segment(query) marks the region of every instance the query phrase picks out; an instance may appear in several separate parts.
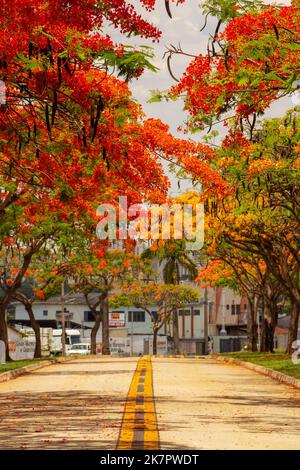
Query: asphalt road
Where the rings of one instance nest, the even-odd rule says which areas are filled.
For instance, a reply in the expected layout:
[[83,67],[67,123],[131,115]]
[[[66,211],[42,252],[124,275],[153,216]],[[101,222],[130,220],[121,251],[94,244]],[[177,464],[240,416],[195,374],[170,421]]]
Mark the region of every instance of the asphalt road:
[[300,391],[279,383],[267,377],[235,365],[219,363],[211,360],[196,361],[191,359],[154,359],[153,363],[156,407],[162,449],[210,449],[214,450],[235,449],[300,449]]
[[133,448],[190,449],[300,449],[300,394],[297,390],[238,366],[220,363],[207,359],[163,358],[141,361],[137,369],[137,358],[84,358],[73,362],[46,367],[6,383],[0,383],[0,449],[100,449]]
[[128,391],[136,365],[136,359],[104,359],[80,359],[71,363],[64,363],[43,368],[5,383],[0,383],[0,449],[115,449]]

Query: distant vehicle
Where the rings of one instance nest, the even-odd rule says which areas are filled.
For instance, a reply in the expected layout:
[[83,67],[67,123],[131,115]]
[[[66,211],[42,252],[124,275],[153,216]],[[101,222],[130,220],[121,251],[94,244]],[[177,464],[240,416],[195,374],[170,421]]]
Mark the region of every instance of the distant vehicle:
[[55,343],[53,337],[53,329],[51,328],[40,328],[41,341],[42,353],[43,356],[49,356],[54,351]]
[[[80,343],[80,331],[75,329],[67,329],[65,330],[66,336],[65,341],[66,347],[66,351],[71,348],[76,344]],[[62,335],[62,329],[54,329],[53,332],[53,339],[54,343],[52,352],[55,354],[61,353],[62,349],[62,343],[61,339]]]
[[[59,355],[62,351],[62,344],[61,340],[62,334],[62,329],[40,328],[41,343],[42,351],[43,356],[55,355]],[[66,333],[65,337],[66,351],[71,348],[76,344],[80,343],[81,340],[80,335],[80,331],[76,329],[66,329],[65,332]],[[22,335],[26,339],[31,339],[35,341],[35,336],[34,332],[32,328],[18,328],[18,330]]]
[[74,344],[73,346],[68,349],[67,349],[66,353],[68,356],[71,355],[85,355],[90,354],[91,350],[91,345],[88,343],[77,343],[79,344]]

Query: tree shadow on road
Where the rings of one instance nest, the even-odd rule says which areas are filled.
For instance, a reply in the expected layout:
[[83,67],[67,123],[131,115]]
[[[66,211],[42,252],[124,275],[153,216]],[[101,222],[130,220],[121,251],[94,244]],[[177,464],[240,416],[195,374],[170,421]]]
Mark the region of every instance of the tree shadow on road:
[[0,449],[114,449],[115,447],[124,408],[124,404],[119,396],[106,396],[99,393],[92,393],[85,391],[77,390],[72,392],[19,392],[0,393]]
[[[155,396],[156,407],[166,404],[169,408],[187,410],[183,415],[170,417],[162,414],[158,418],[160,425],[160,432],[166,430],[179,432],[189,430],[191,421],[199,430],[199,436],[205,435],[208,425],[238,425],[239,430],[254,434],[273,432],[283,434],[296,434],[300,433],[300,412],[297,411],[300,406],[300,398],[294,402],[290,402],[287,398],[279,398],[266,401],[266,397],[243,397],[236,395],[220,395],[207,397],[198,395],[197,399],[193,397],[193,414],[190,410],[191,401],[183,399],[175,399],[171,396],[167,397],[163,397]],[[287,407],[295,409],[294,415],[287,418],[286,411]],[[198,412],[194,413],[195,407],[198,403]],[[251,409],[251,416],[248,412],[247,408]],[[278,406],[282,411],[278,413]],[[170,449],[173,447],[166,447]]]
[[87,371],[81,370],[64,370],[62,369],[58,371],[57,370],[53,371],[49,370],[39,370],[34,372],[35,377],[36,376],[40,376],[44,377],[49,376],[56,376],[67,375],[65,376],[72,375],[76,376],[89,375],[111,375],[128,374],[128,369],[124,370],[85,370]]

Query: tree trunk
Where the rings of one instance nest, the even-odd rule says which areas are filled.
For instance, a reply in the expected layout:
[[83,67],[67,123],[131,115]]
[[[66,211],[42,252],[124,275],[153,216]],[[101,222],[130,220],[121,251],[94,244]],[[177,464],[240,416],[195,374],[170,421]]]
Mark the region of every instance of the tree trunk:
[[267,336],[268,324],[266,318],[266,305],[264,300],[263,298],[262,305],[262,319],[260,323],[260,348],[260,352],[266,352],[267,350]]
[[293,342],[297,340],[298,331],[299,317],[300,307],[293,299],[292,301],[291,316],[290,321],[288,337],[288,342],[286,352],[287,354],[291,355],[293,351]]
[[258,299],[255,298],[253,301],[249,301],[248,323],[248,346],[249,350],[253,352],[257,352],[258,348],[257,346],[258,340],[258,334],[257,315]]
[[257,325],[257,323],[252,323],[251,327],[249,329],[249,346],[251,351],[253,352],[257,352],[258,350],[257,342],[258,338]]
[[260,352],[269,352],[274,353],[274,339],[275,331],[277,324],[277,312],[275,306],[274,310],[269,310],[266,308],[264,308],[263,312],[263,317],[261,326],[260,347]]
[[6,311],[7,305],[3,301],[0,305],[0,340],[4,341],[6,352],[6,361],[10,361],[11,359],[9,353],[8,334],[6,316]]
[[181,354],[180,349],[179,329],[179,325],[178,312],[176,308],[173,312],[172,318],[173,320],[173,334],[174,350],[174,354],[178,355]]
[[153,333],[153,354],[156,355],[157,353],[157,341],[158,333],[159,329],[154,326]]
[[275,301],[270,306],[270,320],[268,333],[269,335],[268,342],[269,340],[269,352],[274,353],[275,339],[275,332],[278,322],[278,308],[277,303],[275,298]]
[[30,321],[32,329],[34,330],[36,343],[35,346],[34,358],[40,358],[42,357],[41,344],[40,325],[39,324],[36,320],[34,316],[31,303],[25,304],[25,308],[28,314]]
[[260,336],[260,349],[259,347],[260,352],[267,352],[267,337],[268,323],[266,319],[263,319],[261,323]]
[[274,353],[275,339],[274,340],[276,325],[272,324],[274,323],[272,321],[269,325],[268,336],[269,352]]
[[98,333],[101,322],[101,316],[99,312],[94,315],[95,317],[95,322],[93,327],[91,331],[91,353],[92,355],[96,355],[97,354],[96,347],[96,341],[97,333]]
[[109,314],[108,295],[106,294],[102,296],[101,300],[102,322],[102,354],[106,355],[110,355],[109,333]]
[[6,350],[6,362],[11,360],[9,353],[8,334],[7,327],[6,314],[7,308],[15,293],[21,285],[24,276],[30,264],[31,259],[35,251],[33,250],[24,256],[22,268],[20,270],[12,287],[9,288],[0,302],[0,339],[4,342]]

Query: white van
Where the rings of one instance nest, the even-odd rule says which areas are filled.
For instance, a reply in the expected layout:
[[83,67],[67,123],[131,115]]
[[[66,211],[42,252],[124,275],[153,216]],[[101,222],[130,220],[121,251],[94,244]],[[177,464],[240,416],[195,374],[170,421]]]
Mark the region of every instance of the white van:
[[73,355],[85,355],[90,354],[91,350],[91,345],[88,343],[77,343],[79,344],[75,344],[68,349],[67,349],[66,353],[68,356]]

